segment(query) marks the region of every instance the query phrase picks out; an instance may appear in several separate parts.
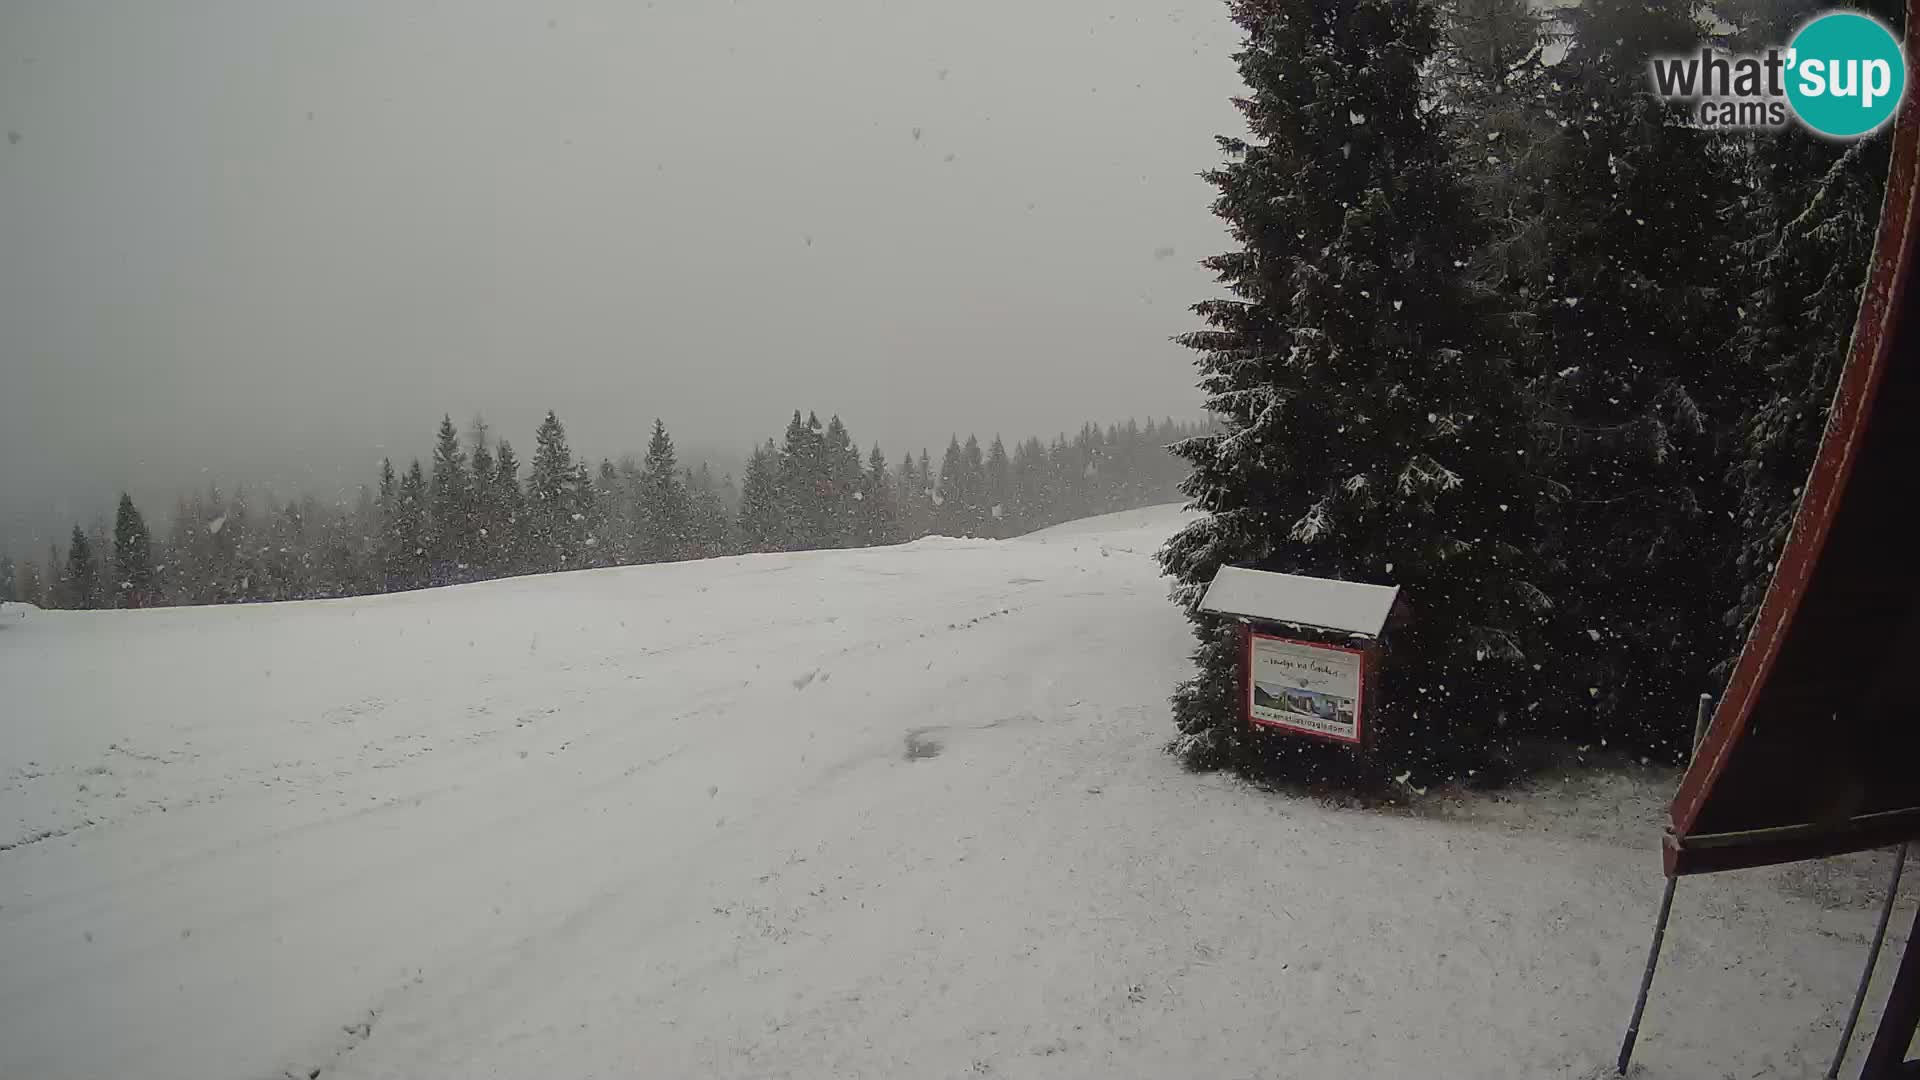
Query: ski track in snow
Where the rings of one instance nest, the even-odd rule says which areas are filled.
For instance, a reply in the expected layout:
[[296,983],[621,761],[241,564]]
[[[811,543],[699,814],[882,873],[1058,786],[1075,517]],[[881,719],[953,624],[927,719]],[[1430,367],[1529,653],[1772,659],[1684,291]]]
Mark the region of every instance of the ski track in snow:
[[[1168,691],[1187,670],[1190,639],[1149,556],[1180,514],[1162,507],[1079,522],[1009,542],[929,539],[895,548],[757,556],[508,580],[402,595],[280,605],[31,615],[0,638],[0,1078],[461,1077],[477,1076],[1570,1077],[1600,1075],[1626,1022],[1660,890],[1657,834],[1670,771],[1592,773],[1513,795],[1433,798],[1412,812],[1352,811],[1181,770],[1166,756]],[[1883,861],[1868,855],[1809,867],[1683,881],[1637,1058],[1641,1078],[1803,1076],[1824,1066],[1863,954]]]

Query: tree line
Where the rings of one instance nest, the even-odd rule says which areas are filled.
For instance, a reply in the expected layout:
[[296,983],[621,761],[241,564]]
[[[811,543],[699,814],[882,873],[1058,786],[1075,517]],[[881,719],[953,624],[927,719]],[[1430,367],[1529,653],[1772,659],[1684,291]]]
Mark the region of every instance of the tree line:
[[392,592],[506,576],[752,553],[885,545],[928,536],[1008,538],[1070,519],[1174,500],[1185,468],[1166,446],[1205,431],[1204,425],[1166,420],[1083,427],[1074,435],[1016,443],[952,436],[937,466],[925,448],[892,464],[876,444],[865,455],[838,415],[825,422],[795,412],[780,442],[770,438],[752,450],[740,483],[708,466],[682,467],[665,423],[655,421],[643,455],[601,460],[595,469],[571,450],[562,421],[549,411],[535,432],[532,456],[524,467],[513,445],[476,419],[464,433],[443,416],[429,457],[399,468],[389,459],[353,500],[325,503],[311,496],[281,501],[210,489],[179,498],[164,535],[156,536],[131,498],[123,493],[112,525],[74,526],[64,550],[51,544],[43,562],[0,555],[0,598],[77,609],[292,600]]
[[[1352,775],[1356,762],[1303,740],[1254,736],[1241,719],[1234,626],[1196,611],[1203,586],[1228,563],[1402,586],[1411,617],[1394,631],[1382,704],[1372,712],[1379,741],[1360,773],[1438,778],[1508,771],[1526,734],[1680,758],[1688,744],[1697,694],[1717,692],[1765,590],[1826,420],[1873,242],[1888,160],[1889,133],[1838,143],[1801,129],[1715,131],[1649,90],[1648,58],[1697,52],[1704,42],[1744,54],[1783,44],[1820,6],[1805,0],[1596,0],[1546,9],[1525,0],[1233,0],[1246,135],[1218,139],[1225,160],[1206,174],[1236,246],[1207,262],[1228,294],[1196,306],[1206,326],[1185,336],[1220,428],[1177,446],[1194,470],[1184,489],[1207,515],[1175,537],[1162,556],[1197,633],[1199,674],[1175,689],[1176,750],[1197,768],[1226,765],[1293,776]],[[1900,5],[1874,0],[1863,7],[1900,32]]]

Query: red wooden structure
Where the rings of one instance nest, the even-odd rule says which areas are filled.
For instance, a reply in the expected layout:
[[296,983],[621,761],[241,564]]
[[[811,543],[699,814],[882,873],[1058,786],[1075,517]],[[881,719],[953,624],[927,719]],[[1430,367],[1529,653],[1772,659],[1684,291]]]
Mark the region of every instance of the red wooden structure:
[[[1635,1014],[1618,1065],[1627,1068],[1678,876],[1778,864],[1920,840],[1920,543],[1912,526],[1920,497],[1920,327],[1913,315],[1920,292],[1912,280],[1916,229],[1916,147],[1920,145],[1920,96],[1909,91],[1896,122],[1885,201],[1863,297],[1821,444],[1771,585],[1721,701],[1672,802],[1663,848],[1668,887]],[[1920,1064],[1904,1061],[1920,1017],[1920,923],[1918,918],[1861,1075],[1866,1080],[1920,1075]],[[1852,1028],[1851,1021],[1829,1076],[1837,1075]],[[1908,0],[1907,27],[1913,27],[1917,0]]]

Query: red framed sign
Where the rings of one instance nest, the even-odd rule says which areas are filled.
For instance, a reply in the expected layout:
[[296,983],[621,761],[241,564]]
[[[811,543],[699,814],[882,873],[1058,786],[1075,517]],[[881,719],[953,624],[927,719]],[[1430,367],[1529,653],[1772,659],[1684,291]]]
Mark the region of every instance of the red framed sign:
[[1369,673],[1369,653],[1360,650],[1269,635],[1247,629],[1246,638],[1245,713],[1250,727],[1286,730],[1355,746],[1363,744],[1365,694]]

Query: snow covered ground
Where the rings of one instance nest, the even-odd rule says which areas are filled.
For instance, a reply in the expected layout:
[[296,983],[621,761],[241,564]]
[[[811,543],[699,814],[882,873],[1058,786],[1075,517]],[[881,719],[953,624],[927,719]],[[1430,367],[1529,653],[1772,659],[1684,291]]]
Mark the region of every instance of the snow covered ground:
[[[1590,774],[1506,798],[1434,795],[1406,812],[1341,809],[1179,769],[1165,754],[1167,690],[1185,669],[1189,640],[1148,555],[1179,519],[1165,507],[1099,518],[1008,542],[931,539],[896,548],[750,557],[510,580],[403,595],[287,605],[32,615],[0,624],[0,1078],[757,1076],[834,1077],[1574,1077],[1609,1062],[1631,1002],[1659,893],[1656,827],[1672,774],[1649,769]],[[1824,1065],[1871,927],[1880,861],[1867,856],[1800,869],[1684,881],[1639,1056],[1645,1077],[1808,1076]]]

